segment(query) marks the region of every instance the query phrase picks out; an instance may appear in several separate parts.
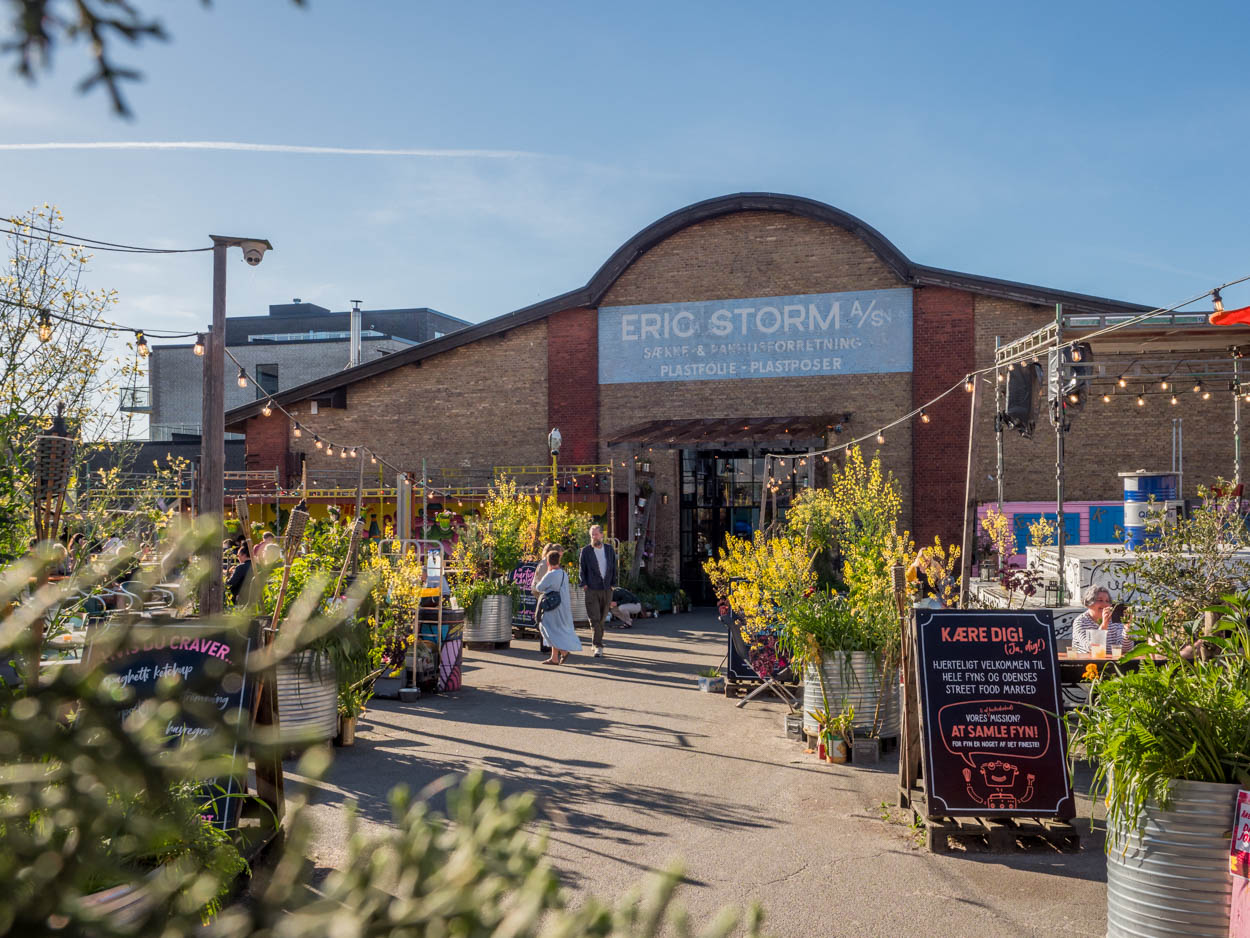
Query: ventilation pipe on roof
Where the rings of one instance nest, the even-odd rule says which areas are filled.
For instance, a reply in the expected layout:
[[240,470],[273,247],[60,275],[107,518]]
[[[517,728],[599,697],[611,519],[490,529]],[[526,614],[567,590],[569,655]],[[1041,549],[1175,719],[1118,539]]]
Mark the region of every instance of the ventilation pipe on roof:
[[349,369],[360,364],[361,350],[361,300],[350,300],[353,305],[350,317]]

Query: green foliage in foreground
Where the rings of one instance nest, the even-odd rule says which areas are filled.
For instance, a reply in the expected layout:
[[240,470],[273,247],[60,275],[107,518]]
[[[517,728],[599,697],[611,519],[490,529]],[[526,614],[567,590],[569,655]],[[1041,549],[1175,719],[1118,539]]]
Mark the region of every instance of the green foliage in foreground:
[[[399,790],[391,795],[396,824],[379,837],[361,834],[349,809],[348,861],[313,892],[308,887],[311,819],[299,801],[288,802],[287,835],[275,847],[246,901],[228,905],[205,931],[201,916],[230,887],[239,866],[233,846],[202,836],[187,790],[244,768],[232,755],[236,737],[255,751],[278,745],[275,739],[225,721],[201,688],[169,681],[155,700],[137,707],[128,689],[87,668],[48,669],[36,690],[0,688],[0,877],[0,935],[263,936],[427,936],[431,938],[571,938],[577,936],[644,938],[658,934],[724,936],[739,928],[740,914],[726,911],[698,930],[671,901],[681,873],[671,869],[612,908],[587,898],[571,910],[545,855],[545,841],[532,825],[534,798],[526,794],[503,798],[498,785],[473,776],[448,793],[448,817],[430,812],[423,799]],[[31,627],[74,591],[108,579],[113,571],[101,566],[28,593],[47,558],[30,557],[3,570],[0,581],[0,660],[21,659],[31,646]],[[273,646],[248,658],[253,677],[333,632],[356,613],[370,586],[362,581],[329,613],[318,611],[319,582],[294,604]],[[197,570],[195,559],[220,543],[216,525],[200,525],[161,546],[162,567],[150,575],[164,580],[179,570]],[[111,920],[83,898],[107,883],[138,886],[149,901],[125,924]],[[107,632],[98,654],[155,636],[159,627],[124,622]],[[166,727],[191,720],[218,732],[168,748]],[[316,779],[328,767],[328,752],[317,746],[302,756],[299,773]],[[746,918],[744,934],[759,936],[760,913],[753,909]],[[214,624],[225,630],[245,628],[245,617],[224,617]]]
[[[1094,683],[1090,705],[1082,710],[1075,740],[1096,766],[1094,788],[1107,794],[1109,848],[1114,845],[1116,832],[1123,833],[1137,825],[1148,801],[1167,807],[1172,780],[1230,783],[1250,787],[1250,626],[1250,595],[1230,595],[1214,611],[1218,617],[1214,631],[1197,649],[1184,649],[1171,640],[1166,622],[1160,618],[1134,633],[1153,642],[1140,644],[1126,657],[1143,657],[1140,669]],[[1148,654],[1161,652],[1164,660],[1157,664]]]

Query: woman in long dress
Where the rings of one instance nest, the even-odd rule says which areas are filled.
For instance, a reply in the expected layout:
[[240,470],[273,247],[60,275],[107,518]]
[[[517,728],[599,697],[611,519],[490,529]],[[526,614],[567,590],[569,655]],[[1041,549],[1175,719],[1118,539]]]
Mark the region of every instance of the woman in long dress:
[[544,664],[558,665],[563,663],[571,652],[581,651],[582,647],[574,629],[571,611],[571,601],[568,575],[559,565],[560,551],[550,551],[545,559],[549,570],[533,588],[540,593],[559,591],[560,601],[557,608],[543,611],[539,629],[546,644],[551,647],[551,657],[543,660]]

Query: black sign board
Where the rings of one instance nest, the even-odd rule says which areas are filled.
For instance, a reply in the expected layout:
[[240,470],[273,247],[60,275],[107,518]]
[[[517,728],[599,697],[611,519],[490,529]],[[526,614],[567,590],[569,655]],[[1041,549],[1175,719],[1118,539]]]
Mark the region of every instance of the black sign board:
[[[215,709],[227,726],[246,727],[250,719],[256,684],[245,668],[255,637],[199,625],[163,624],[150,626],[132,626],[126,641],[102,660],[109,625],[102,626],[87,650],[85,664],[103,669],[106,678],[134,691],[133,706],[121,712],[123,719],[145,701],[156,698],[158,681],[166,677],[175,677],[183,683],[182,701],[189,706],[165,727],[166,740],[171,747],[186,740],[210,737],[222,731],[219,723],[195,719],[194,710],[208,705]],[[224,830],[236,827],[243,780],[230,776],[206,781],[203,794],[206,806],[204,816]],[[238,756],[239,736],[231,742],[232,755]]]
[[916,610],[916,664],[920,691],[925,784],[929,816],[1029,816],[1074,817],[1075,809],[1066,757],[1066,746],[1052,618],[1050,610],[1009,611]]
[[511,576],[512,582],[520,588],[522,595],[513,612],[512,625],[519,628],[533,630],[537,629],[536,615],[537,605],[537,598],[532,592],[534,577],[538,564],[533,562],[523,562],[514,569]]

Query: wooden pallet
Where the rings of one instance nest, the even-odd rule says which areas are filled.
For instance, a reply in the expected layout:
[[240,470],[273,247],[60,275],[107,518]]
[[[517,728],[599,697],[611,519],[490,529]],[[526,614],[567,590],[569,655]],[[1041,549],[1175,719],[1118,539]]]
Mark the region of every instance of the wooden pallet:
[[1007,852],[1040,848],[1064,852],[1080,851],[1080,834],[1070,822],[1046,817],[1007,818],[959,817],[924,818],[918,810],[913,813],[925,827],[927,846],[931,852],[952,853],[951,841],[966,850],[970,847],[995,852]]

